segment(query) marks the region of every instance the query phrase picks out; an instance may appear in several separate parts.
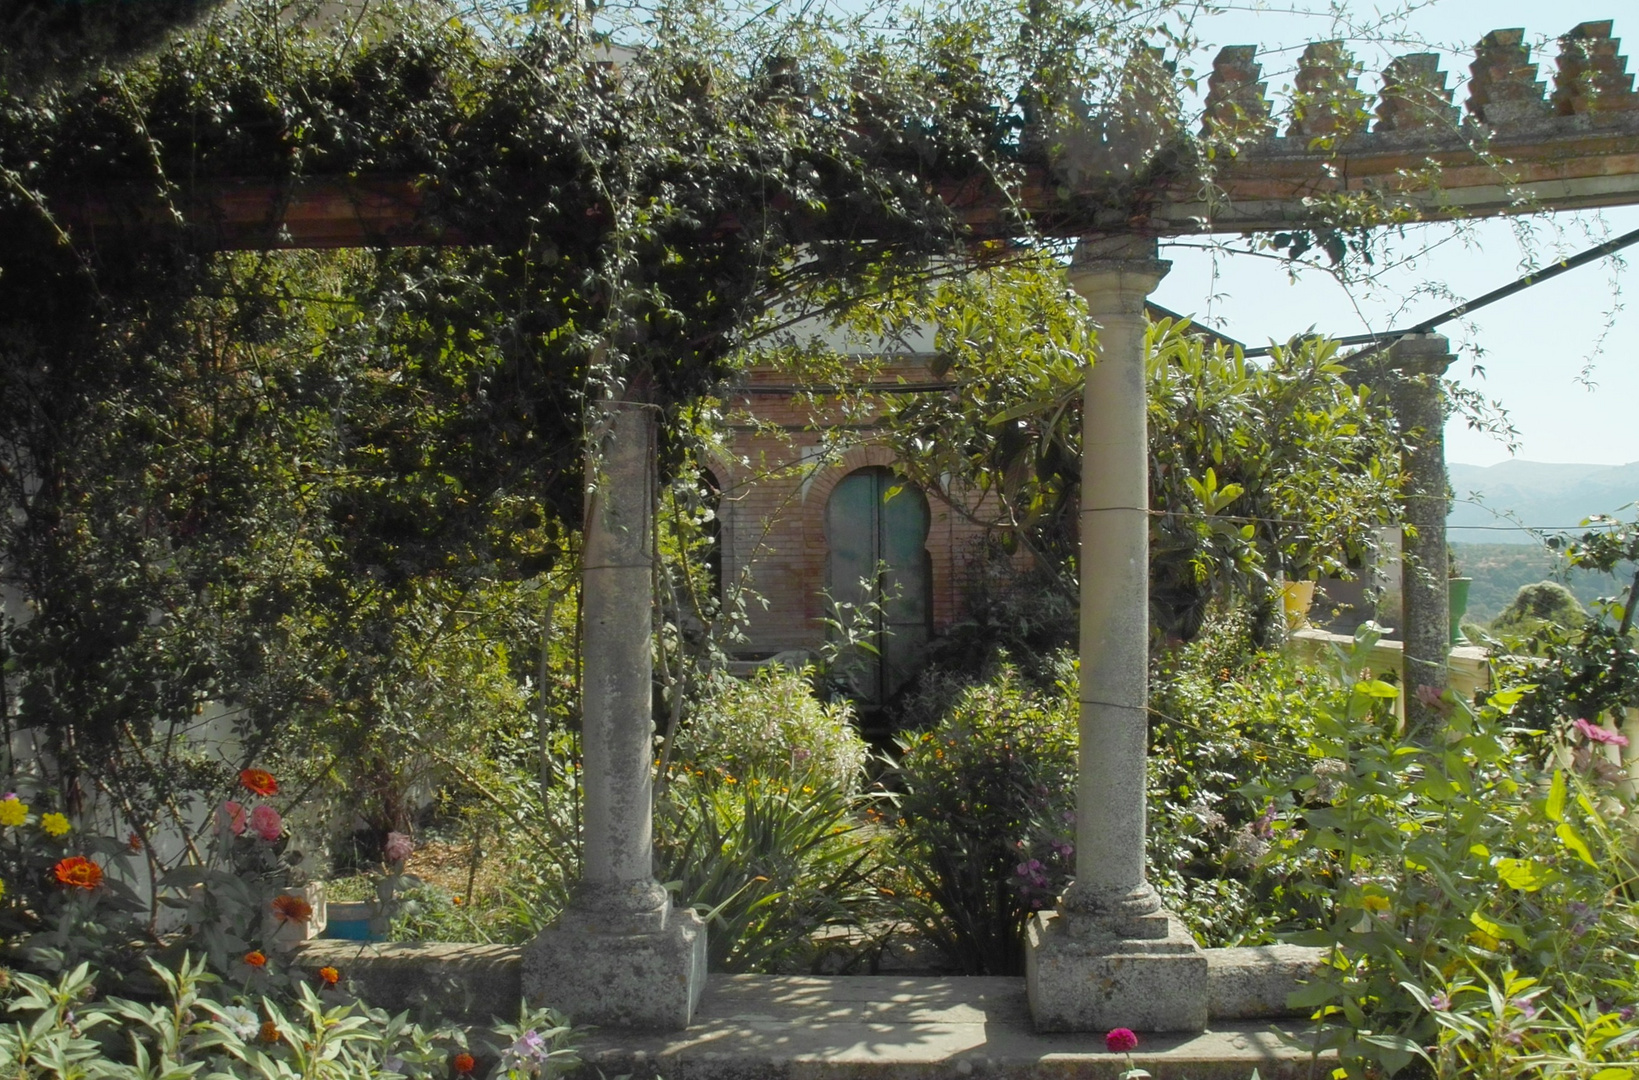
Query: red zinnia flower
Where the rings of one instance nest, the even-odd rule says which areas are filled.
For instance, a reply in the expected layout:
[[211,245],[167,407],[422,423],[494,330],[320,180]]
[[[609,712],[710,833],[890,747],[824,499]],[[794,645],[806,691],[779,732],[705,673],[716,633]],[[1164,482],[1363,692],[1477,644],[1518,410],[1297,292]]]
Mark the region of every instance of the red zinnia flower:
[[308,921],[312,914],[311,904],[299,897],[289,894],[281,894],[273,899],[271,905],[279,922],[289,922],[304,923]]
[[339,982],[340,976],[339,970],[331,966],[326,966],[319,969],[316,976],[327,986],[335,986]]
[[264,770],[252,768],[246,768],[239,773],[239,779],[242,786],[253,793],[265,797],[275,795],[278,790],[278,783],[272,774]]
[[464,1051],[455,1055],[452,1062],[455,1072],[462,1075],[470,1074],[476,1068],[476,1062],[472,1055]]
[[1105,1038],[1107,1051],[1113,1053],[1127,1053],[1137,1047],[1138,1039],[1134,1032],[1126,1028],[1116,1028],[1108,1032]]
[[83,856],[77,855],[66,857],[55,864],[53,871],[57,881],[64,886],[92,890],[99,886],[103,875],[100,866]]
[[259,950],[253,950],[245,955],[243,958],[244,963],[254,968],[262,968],[266,966],[267,962],[267,958],[265,954]]

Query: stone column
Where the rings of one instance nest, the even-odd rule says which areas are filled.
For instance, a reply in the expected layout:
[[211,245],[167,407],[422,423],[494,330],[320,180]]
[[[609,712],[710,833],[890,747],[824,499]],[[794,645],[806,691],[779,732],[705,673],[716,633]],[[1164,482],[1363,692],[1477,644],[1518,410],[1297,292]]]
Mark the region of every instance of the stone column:
[[599,453],[588,455],[583,543],[583,673],[582,738],[584,821],[583,876],[566,911],[530,948],[525,958],[524,991],[531,1000],[558,1008],[579,1024],[675,1031],[687,1027],[705,980],[705,930],[697,914],[672,907],[667,891],[653,877],[652,786],[654,747],[651,641],[653,600],[652,514],[655,495],[655,436],[653,410],[641,403],[609,401],[592,407],[588,422],[597,425]]
[[1144,301],[1169,268],[1157,258],[1154,240],[1122,237],[1082,243],[1068,273],[1098,327],[1098,357],[1087,373],[1084,403],[1080,529],[1080,700],[1076,878],[1054,912],[1037,915],[1027,930],[1027,982],[1034,1022],[1042,1031],[1101,1031],[1120,1026],[1149,1031],[1203,1030],[1207,1021],[1206,959],[1177,918],[1164,911],[1145,874],[1148,639],[1148,472]]
[[1401,567],[1403,664],[1407,726],[1411,732],[1431,732],[1443,721],[1438,712],[1422,701],[1418,693],[1438,694],[1447,689],[1451,635],[1448,593],[1449,564],[1445,534],[1449,500],[1443,433],[1447,414],[1441,380],[1453,359],[1446,336],[1436,334],[1410,335],[1399,339],[1388,351],[1386,364],[1391,370],[1391,402],[1402,440],[1403,534]]

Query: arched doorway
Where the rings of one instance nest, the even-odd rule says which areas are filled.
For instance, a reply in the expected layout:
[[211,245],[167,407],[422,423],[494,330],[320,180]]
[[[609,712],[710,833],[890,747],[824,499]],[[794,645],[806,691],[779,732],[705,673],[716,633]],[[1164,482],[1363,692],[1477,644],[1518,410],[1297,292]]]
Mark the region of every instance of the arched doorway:
[[827,569],[826,584],[832,603],[831,617],[848,626],[864,646],[847,649],[837,667],[857,699],[866,706],[882,705],[920,670],[931,631],[931,561],[925,546],[930,524],[929,504],[921,489],[882,467],[870,467],[848,474],[832,492],[826,510]]

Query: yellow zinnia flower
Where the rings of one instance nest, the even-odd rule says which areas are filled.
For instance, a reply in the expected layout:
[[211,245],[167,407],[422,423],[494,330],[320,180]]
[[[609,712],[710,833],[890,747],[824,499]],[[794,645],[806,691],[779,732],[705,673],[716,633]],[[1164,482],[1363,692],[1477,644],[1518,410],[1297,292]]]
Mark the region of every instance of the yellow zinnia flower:
[[0,800],[0,825],[16,827],[23,824],[27,818],[29,807],[14,796]]
[[61,836],[67,834],[70,830],[71,826],[65,815],[53,812],[42,815],[40,822],[41,828],[51,836]]

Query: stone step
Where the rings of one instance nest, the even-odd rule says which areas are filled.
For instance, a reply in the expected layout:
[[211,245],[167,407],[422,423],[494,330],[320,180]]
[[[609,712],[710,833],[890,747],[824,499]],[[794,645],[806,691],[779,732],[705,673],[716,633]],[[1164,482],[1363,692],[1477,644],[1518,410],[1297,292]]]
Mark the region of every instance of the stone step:
[[[853,1077],[886,1080],[948,1080],[969,1077],[997,1080],[1114,1080],[1127,1066],[1125,1055],[1108,1053],[1102,1033],[1041,1035],[1033,1029],[1023,979],[1003,977],[936,978],[881,976],[811,977],[713,975],[687,1032],[662,1035],[594,1031],[581,1050],[589,1067],[611,1077],[629,1073],[636,1080],[842,1080]],[[1336,1063],[1323,1056],[1317,1073],[1302,1040],[1303,1023],[1215,1023],[1210,1031],[1191,1035],[1141,1035],[1131,1061],[1158,1080],[1248,1080],[1255,1068],[1261,1080],[1307,1080],[1311,1075],[1328,1076]]]

